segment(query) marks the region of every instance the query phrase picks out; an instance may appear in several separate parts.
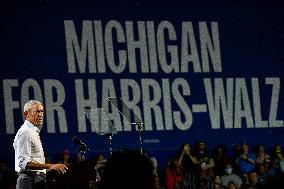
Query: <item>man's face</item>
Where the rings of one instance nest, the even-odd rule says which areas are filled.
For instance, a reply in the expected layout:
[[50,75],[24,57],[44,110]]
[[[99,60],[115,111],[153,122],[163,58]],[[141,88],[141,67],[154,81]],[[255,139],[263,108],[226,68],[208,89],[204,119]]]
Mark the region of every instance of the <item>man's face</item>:
[[250,180],[252,183],[256,183],[257,181],[257,173],[256,172],[252,172],[251,174],[250,172]]
[[243,153],[247,153],[249,149],[248,145],[244,144],[242,147],[242,151]]
[[43,124],[43,118],[44,112],[42,104],[38,103],[36,103],[31,106],[31,107],[28,111],[24,113],[26,118],[26,120],[27,120],[34,125],[38,127]]
[[201,142],[200,142],[198,146],[199,150],[204,150],[205,148],[205,143]]

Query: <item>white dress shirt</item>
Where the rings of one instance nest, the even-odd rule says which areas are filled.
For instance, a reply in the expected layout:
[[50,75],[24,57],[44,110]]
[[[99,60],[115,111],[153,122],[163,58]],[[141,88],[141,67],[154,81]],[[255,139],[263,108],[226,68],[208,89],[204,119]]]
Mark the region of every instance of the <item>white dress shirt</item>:
[[[17,172],[21,172],[28,169],[26,169],[26,165],[30,162],[35,162],[44,164],[45,162],[44,152],[42,146],[42,145],[39,134],[40,130],[35,126],[31,123],[28,121],[26,119],[24,123],[18,131],[14,139],[13,148],[14,146],[15,154],[15,171]],[[46,170],[31,170],[33,171],[37,171],[46,172]]]

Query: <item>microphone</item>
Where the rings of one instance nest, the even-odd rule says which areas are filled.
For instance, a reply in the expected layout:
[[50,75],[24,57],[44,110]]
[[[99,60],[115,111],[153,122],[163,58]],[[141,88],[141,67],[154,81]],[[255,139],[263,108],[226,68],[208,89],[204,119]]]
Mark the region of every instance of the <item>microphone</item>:
[[72,140],[73,142],[79,146],[79,148],[85,151],[90,150],[90,148],[88,148],[86,144],[80,140],[77,136],[74,136]]

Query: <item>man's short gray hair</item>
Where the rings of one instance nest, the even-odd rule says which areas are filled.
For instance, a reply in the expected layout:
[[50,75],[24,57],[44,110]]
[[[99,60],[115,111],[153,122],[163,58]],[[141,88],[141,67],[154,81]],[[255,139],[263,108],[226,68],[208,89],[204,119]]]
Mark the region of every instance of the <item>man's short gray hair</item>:
[[32,105],[35,104],[41,104],[41,102],[36,100],[29,100],[29,101],[25,103],[24,108],[24,112],[29,111],[27,110],[31,109]]

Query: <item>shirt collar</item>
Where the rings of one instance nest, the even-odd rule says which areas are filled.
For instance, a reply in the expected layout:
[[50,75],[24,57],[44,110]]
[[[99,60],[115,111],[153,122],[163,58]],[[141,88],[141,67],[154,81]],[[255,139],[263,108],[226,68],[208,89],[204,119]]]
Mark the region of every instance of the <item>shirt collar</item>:
[[25,120],[25,124],[28,128],[33,130],[37,132],[38,134],[40,132],[39,128],[31,123],[27,120]]

